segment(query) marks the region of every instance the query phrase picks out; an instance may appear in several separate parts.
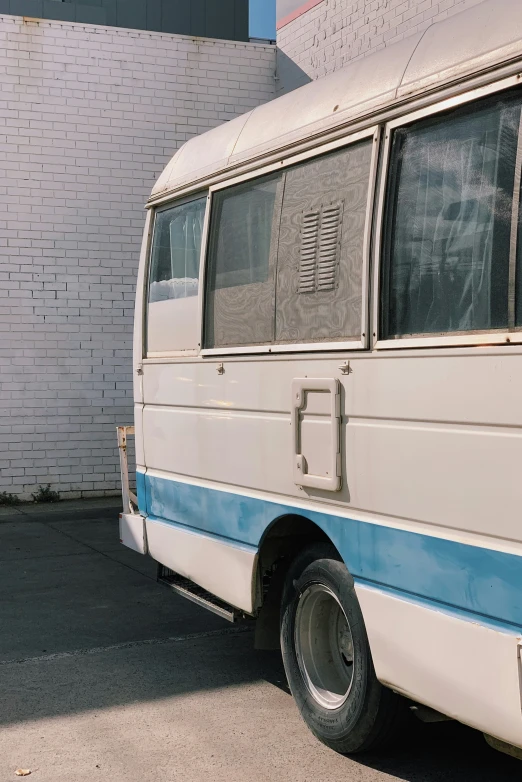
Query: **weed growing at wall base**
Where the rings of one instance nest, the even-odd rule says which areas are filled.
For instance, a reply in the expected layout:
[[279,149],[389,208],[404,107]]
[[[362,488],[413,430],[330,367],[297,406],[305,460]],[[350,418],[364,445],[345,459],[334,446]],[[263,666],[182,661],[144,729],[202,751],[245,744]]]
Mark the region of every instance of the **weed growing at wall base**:
[[0,506],[18,505],[21,501],[19,497],[11,493],[4,491],[0,493]]
[[47,486],[39,486],[38,491],[32,494],[33,500],[36,503],[47,503],[58,502],[61,498],[59,492],[55,491],[51,489],[50,484],[47,484]]

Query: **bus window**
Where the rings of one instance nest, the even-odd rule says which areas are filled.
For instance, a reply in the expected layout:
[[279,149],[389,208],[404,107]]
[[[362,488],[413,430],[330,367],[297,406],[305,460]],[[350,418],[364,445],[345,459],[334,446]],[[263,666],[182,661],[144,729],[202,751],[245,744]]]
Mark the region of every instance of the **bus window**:
[[217,192],[213,195],[206,296],[205,344],[206,348],[342,341],[361,342],[362,315],[364,244],[373,143],[373,137],[343,149],[290,167],[281,173],[262,177]]
[[273,216],[279,213],[282,184],[282,178],[280,174],[257,179],[216,192],[213,197],[207,280],[205,335],[205,347],[215,347],[263,344],[272,342],[275,299],[275,258],[272,249],[277,246],[278,221]]
[[277,296],[275,341],[279,343],[360,340],[362,329],[362,292],[364,238],[373,141],[368,139],[336,152],[316,158],[288,169],[286,174],[277,263]]
[[197,349],[200,335],[198,317],[198,284],[203,222],[207,198],[200,198],[191,202],[157,211],[155,218],[150,267],[148,294],[147,349],[149,353]]
[[461,333],[502,329],[514,326],[514,307],[510,306],[510,243],[512,207],[520,116],[520,98],[506,97],[486,100],[444,116],[429,119],[395,131],[392,145],[381,293],[381,335],[384,339],[409,335]]

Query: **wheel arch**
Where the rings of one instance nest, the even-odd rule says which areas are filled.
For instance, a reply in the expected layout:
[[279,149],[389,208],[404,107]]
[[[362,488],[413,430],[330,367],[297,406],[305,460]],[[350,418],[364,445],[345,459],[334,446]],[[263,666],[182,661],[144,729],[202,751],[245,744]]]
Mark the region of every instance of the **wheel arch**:
[[326,541],[339,550],[331,538],[320,526],[309,518],[298,513],[286,513],[274,519],[266,529],[259,543],[257,565],[255,575],[255,592],[260,607],[257,619],[255,644],[257,649],[279,649],[279,622],[280,606],[283,586],[288,567],[300,550],[314,542]]

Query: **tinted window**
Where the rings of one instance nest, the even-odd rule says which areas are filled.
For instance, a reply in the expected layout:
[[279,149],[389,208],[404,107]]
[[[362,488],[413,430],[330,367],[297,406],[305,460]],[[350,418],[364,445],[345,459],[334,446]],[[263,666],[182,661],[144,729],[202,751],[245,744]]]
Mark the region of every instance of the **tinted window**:
[[206,199],[202,198],[192,202],[160,211],[156,214],[153,239],[149,280],[149,302],[154,302],[196,296],[198,292],[198,283],[202,233]]
[[514,178],[520,115],[520,100],[507,97],[502,100],[484,101],[472,107],[395,131],[392,147],[381,299],[381,332],[385,338],[412,334],[445,333],[502,329],[514,324],[509,323],[510,240]]
[[203,224],[207,198],[200,198],[190,202],[158,211],[155,216],[149,275],[147,321],[147,352],[163,352],[198,349],[200,339],[198,282]]
[[212,347],[298,343],[361,339],[364,240],[373,140],[366,140],[334,152],[308,160],[272,176],[263,177],[220,191],[213,197],[207,280],[205,335],[205,347]]
[[213,197],[207,280],[205,343],[207,347],[267,343],[273,340],[275,284],[275,258],[271,250],[276,246],[278,225],[274,225],[274,215],[279,214],[282,180],[280,175],[262,178],[217,192]]

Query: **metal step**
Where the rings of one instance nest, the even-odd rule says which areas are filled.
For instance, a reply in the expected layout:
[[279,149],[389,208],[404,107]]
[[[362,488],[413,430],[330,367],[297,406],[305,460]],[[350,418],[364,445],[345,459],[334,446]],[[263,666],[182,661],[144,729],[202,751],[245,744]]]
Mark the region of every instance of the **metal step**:
[[157,581],[169,587],[182,596],[203,607],[231,622],[235,622],[242,618],[242,612],[226,603],[188,579],[159,564]]

